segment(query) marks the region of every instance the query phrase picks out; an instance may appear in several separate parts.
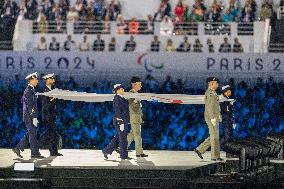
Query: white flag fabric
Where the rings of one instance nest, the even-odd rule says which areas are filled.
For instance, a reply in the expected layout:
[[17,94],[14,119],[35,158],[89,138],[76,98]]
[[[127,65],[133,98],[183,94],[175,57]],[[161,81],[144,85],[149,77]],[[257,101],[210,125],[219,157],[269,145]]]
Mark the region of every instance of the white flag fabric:
[[[195,95],[173,94],[166,94],[144,93],[131,93],[127,92],[123,97],[127,99],[133,98],[141,100],[159,102],[163,103],[180,104],[204,104],[204,95]],[[47,96],[50,97],[58,99],[74,101],[91,102],[100,102],[113,101],[114,95],[115,94],[102,94],[90,93],[73,91],[57,89],[50,90],[52,91],[41,93],[37,93],[37,95]]]

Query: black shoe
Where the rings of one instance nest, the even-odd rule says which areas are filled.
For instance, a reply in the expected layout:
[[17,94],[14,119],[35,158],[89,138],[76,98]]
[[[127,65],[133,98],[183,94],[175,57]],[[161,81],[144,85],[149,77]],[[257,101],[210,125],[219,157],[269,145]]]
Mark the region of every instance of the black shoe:
[[148,157],[148,155],[147,155],[143,153],[144,154],[136,155],[136,157]]
[[203,159],[203,157],[201,153],[196,149],[194,149],[194,151],[198,156],[200,159]]
[[128,157],[126,158],[121,158],[121,160],[132,160],[132,158]]
[[13,148],[12,150],[18,157],[22,158],[24,157],[20,154],[20,150],[17,148]]
[[108,158],[108,154],[107,154],[103,152],[104,158],[106,161]]
[[46,158],[45,157],[39,154],[40,155],[31,155],[31,158],[42,159]]
[[49,156],[63,156],[63,155],[59,153],[54,153],[56,154],[52,154]]

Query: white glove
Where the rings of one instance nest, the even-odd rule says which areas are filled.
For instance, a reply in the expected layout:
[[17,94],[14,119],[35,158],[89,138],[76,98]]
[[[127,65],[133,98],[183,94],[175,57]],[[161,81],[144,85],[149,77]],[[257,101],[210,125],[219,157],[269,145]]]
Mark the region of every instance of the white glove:
[[236,100],[232,100],[230,103],[232,106],[234,104]]
[[235,129],[236,128],[236,124],[234,123],[233,125],[233,129]]
[[211,123],[215,126],[217,125],[217,120],[215,119],[211,119]]
[[36,128],[37,127],[38,121],[38,119],[37,118],[33,118],[33,124]]
[[122,125],[119,125],[120,129],[120,131],[124,131],[124,124],[120,124]]

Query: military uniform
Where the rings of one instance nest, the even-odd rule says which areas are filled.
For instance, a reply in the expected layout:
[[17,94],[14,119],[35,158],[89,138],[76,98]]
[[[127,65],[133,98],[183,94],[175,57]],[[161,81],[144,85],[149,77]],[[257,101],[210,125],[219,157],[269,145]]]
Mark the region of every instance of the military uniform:
[[[38,115],[37,100],[35,88],[31,85],[28,85],[26,88],[22,97],[23,109],[23,121],[24,121],[27,132],[17,145],[16,149],[23,151],[24,151],[24,149],[28,147],[28,144],[30,144],[31,154],[31,156],[39,157],[40,156],[38,140],[37,139],[37,117]],[[26,79],[28,79],[33,76],[37,76],[36,72],[26,77]]]
[[232,139],[233,137],[233,125],[235,122],[235,120],[233,114],[233,101],[232,101],[228,99],[230,98],[223,95],[221,97],[222,99],[220,103],[221,112],[222,116],[222,125],[224,129],[224,136],[223,143],[225,143]]
[[114,112],[113,123],[117,133],[108,145],[103,149],[103,153],[106,159],[108,154],[112,154],[113,151],[119,147],[120,149],[120,155],[121,159],[126,159],[128,158],[127,145],[127,138],[128,128],[127,128],[130,121],[129,114],[129,107],[128,100],[117,94],[116,94],[113,101],[113,105],[115,113]]
[[[202,154],[206,152],[209,147],[211,147],[211,159],[219,159],[220,157],[220,151],[219,130],[219,121],[220,123],[222,118],[221,118],[219,102],[219,98],[215,91],[210,89],[208,89],[205,94],[205,110],[204,117],[209,129],[209,132],[210,136],[202,143],[198,146],[196,150],[197,150]],[[212,119],[216,119],[216,123],[212,123]]]
[[[56,118],[56,99],[45,96],[42,96],[42,120],[45,127],[45,131],[42,137],[41,141],[42,145],[47,145],[48,148],[50,152],[50,155],[53,156],[62,155],[58,153],[58,150],[59,136],[57,128],[55,124]],[[46,86],[45,85],[44,92],[48,92],[52,90],[53,89]],[[54,76],[54,74],[49,74],[46,76],[42,78],[47,79],[48,79]]]
[[[130,132],[127,137],[128,144],[128,148],[130,146],[133,140],[135,141],[135,145],[136,155],[140,155],[143,154],[142,142],[141,133],[141,129],[142,119],[143,115],[141,107],[142,107],[141,102],[142,101],[132,98],[128,100],[129,104],[130,120],[131,128]],[[132,93],[138,93],[132,89],[132,90],[129,91]]]

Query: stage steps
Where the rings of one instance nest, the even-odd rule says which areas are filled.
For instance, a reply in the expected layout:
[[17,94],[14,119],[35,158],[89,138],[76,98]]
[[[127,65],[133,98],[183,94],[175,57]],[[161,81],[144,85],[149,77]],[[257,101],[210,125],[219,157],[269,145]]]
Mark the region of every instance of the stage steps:
[[[203,177],[207,175],[216,173],[219,169],[220,165],[217,163],[188,170],[174,170],[176,169],[171,170],[167,169],[163,170],[153,169],[152,170],[146,169],[105,169],[81,168],[37,168],[35,172],[27,173],[16,173],[11,170],[7,170],[0,175],[0,185],[4,183],[5,185],[9,184],[8,180],[12,177],[32,179],[40,178],[42,182],[50,188],[54,189],[73,188],[180,188],[178,189],[188,188],[188,181],[194,178]],[[32,188],[39,183],[26,182],[25,185],[30,184]]]
[[150,188],[154,189],[159,188],[173,188],[184,189],[189,188],[193,189],[222,188],[228,188],[232,189],[237,188],[248,188],[250,189],[259,187],[264,188],[274,188],[272,189],[284,188],[284,163],[281,159],[279,163],[272,163],[263,173],[257,172],[255,176],[251,177],[245,177],[241,178],[231,173],[236,173],[238,170],[238,159],[230,160],[225,163],[219,163],[207,165],[192,169],[176,170],[161,170],[155,169],[150,170],[142,169],[110,169],[106,168],[100,169],[90,167],[78,168],[36,168],[34,172],[14,172],[11,168],[1,169],[0,172],[0,189],[10,188],[17,189],[19,188],[30,189],[36,188],[51,189],[99,188]]

